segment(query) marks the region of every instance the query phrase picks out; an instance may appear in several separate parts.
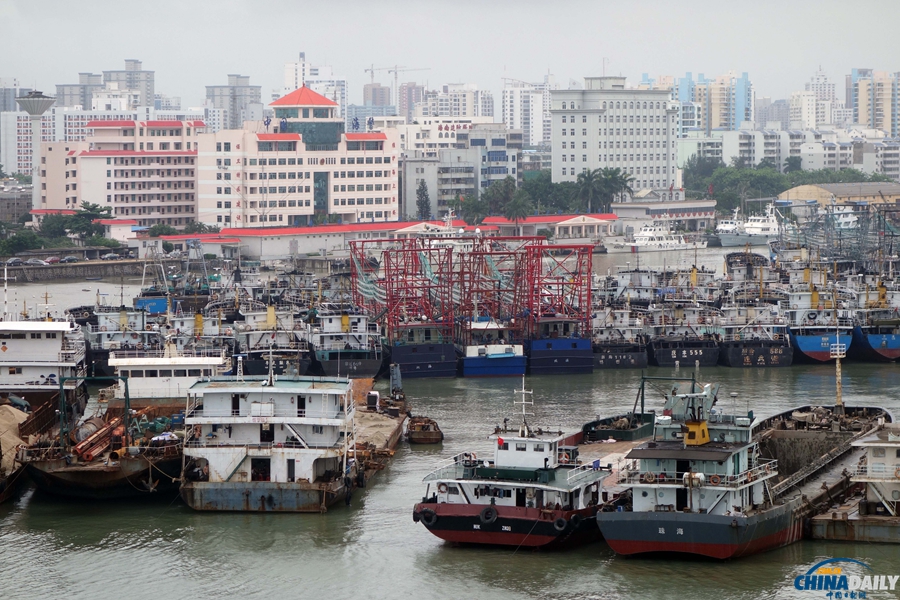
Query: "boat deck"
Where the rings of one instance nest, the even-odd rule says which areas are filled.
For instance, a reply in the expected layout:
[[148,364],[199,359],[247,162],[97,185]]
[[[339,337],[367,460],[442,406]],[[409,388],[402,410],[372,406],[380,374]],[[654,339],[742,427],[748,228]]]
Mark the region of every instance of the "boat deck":
[[625,456],[635,447],[646,441],[648,437],[643,439],[609,442],[601,441],[578,445],[579,459],[586,464],[598,459],[602,467],[613,466],[610,474],[602,481],[603,493],[615,496],[626,489],[617,484],[619,467],[625,464]]

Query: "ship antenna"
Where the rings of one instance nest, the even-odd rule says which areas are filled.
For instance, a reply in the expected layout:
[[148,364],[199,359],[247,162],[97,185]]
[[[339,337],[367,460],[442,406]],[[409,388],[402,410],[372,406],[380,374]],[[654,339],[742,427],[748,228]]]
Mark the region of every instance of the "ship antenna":
[[533,412],[528,412],[528,407],[533,405],[533,400],[528,399],[527,395],[532,395],[534,391],[525,389],[525,378],[523,374],[522,381],[522,388],[516,391],[517,394],[521,394],[521,401],[514,401],[514,404],[522,404],[522,424],[519,431],[519,437],[528,437],[530,434],[527,422],[527,416],[533,416]]
[[268,379],[267,386],[274,386],[275,380],[274,372],[273,349],[273,345],[270,344],[269,352],[268,371]]

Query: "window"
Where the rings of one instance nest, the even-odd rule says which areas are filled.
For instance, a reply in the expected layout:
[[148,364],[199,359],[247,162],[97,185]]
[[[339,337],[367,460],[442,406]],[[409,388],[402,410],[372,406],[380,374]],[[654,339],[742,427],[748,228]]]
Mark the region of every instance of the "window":
[[320,425],[314,425],[312,426],[313,434],[323,434],[324,432],[324,426]]
[[534,444],[533,449],[534,451],[539,452],[543,452],[544,450],[544,444]]
[[527,448],[527,444],[525,443],[521,443],[517,442],[516,445],[516,451],[520,451],[524,452]]

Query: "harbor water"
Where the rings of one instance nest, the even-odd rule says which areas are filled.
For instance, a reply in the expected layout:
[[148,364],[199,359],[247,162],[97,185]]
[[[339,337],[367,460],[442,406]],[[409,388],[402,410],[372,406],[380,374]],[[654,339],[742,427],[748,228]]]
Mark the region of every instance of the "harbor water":
[[[388,467],[366,489],[355,492],[350,506],[337,505],[326,514],[284,514],[198,513],[176,502],[73,503],[29,491],[0,508],[0,598],[89,598],[96,600],[131,598],[489,598],[493,599],[684,598],[824,598],[826,592],[796,591],[792,581],[824,558],[849,557],[869,564],[872,574],[897,574],[897,546],[807,542],[733,562],[617,557],[602,542],[557,554],[508,549],[462,548],[445,545],[412,519],[412,506],[424,493],[422,479],[437,462],[467,450],[487,457],[493,450],[487,435],[506,417],[517,423],[513,390],[521,384],[516,380],[413,380],[403,382],[414,411],[438,420],[446,436],[443,445],[415,447],[402,444]],[[641,371],[606,370],[587,375],[528,377],[526,387],[534,390],[533,425],[574,432],[586,421],[632,409]],[[701,381],[721,383],[719,408],[750,408],[760,417],[801,404],[833,404],[835,393],[834,365],[799,365],[775,369],[704,368],[698,376]],[[843,369],[844,402],[885,406],[900,417],[900,364],[846,363]],[[119,282],[67,282],[22,286],[10,291],[10,307],[43,303],[46,289],[55,308],[93,302],[98,288],[110,304],[118,304]],[[709,249],[697,261],[721,272],[723,251]],[[124,298],[128,304],[139,282],[125,282]],[[652,375],[676,375],[673,369],[650,369]],[[659,408],[662,394],[653,394],[648,408]],[[659,253],[640,263],[662,266]],[[676,374],[690,377],[691,367],[685,364]],[[895,597],[883,592],[870,594],[869,598]],[[604,256],[596,264],[605,273]]]

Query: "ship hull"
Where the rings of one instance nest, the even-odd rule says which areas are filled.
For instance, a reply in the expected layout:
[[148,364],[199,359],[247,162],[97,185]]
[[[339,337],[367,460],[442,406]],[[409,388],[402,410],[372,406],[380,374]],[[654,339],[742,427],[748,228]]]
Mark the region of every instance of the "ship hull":
[[593,359],[593,365],[595,369],[637,368],[642,369],[648,367],[648,355],[646,347],[638,345],[601,345],[594,346]]
[[373,352],[347,350],[349,351],[315,351],[315,357],[318,368],[323,375],[331,377],[339,376],[344,377],[367,378],[374,378],[382,368],[383,358]]
[[182,463],[180,452],[177,457],[167,458],[154,461],[151,468],[145,457],[124,458],[104,464],[99,462],[82,465],[66,465],[65,459],[52,459],[26,463],[26,472],[39,490],[59,497],[98,500],[105,500],[151,496],[148,486],[149,479],[152,475],[154,495],[177,493]]
[[785,340],[756,339],[720,341],[719,363],[724,366],[733,367],[773,367],[790,366],[793,361],[793,349]]
[[851,347],[853,351],[852,357],[862,360],[877,362],[892,362],[900,358],[900,334],[889,332],[882,333],[875,330],[863,329],[858,326],[853,329]]
[[663,367],[674,367],[680,365],[693,365],[698,362],[700,366],[716,366],[719,356],[719,347],[717,341],[710,339],[688,339],[656,338],[650,342],[648,354],[652,364]]
[[465,377],[502,377],[523,376],[526,371],[526,356],[482,357],[464,357],[460,359],[460,376]]
[[395,345],[391,347],[391,362],[400,366],[400,370],[402,378],[416,378],[455,377],[457,370],[457,357],[454,345],[450,343],[436,343],[432,344],[413,344]]
[[526,350],[528,357],[528,370],[532,375],[547,374],[568,374],[589,373],[593,372],[593,353],[590,340],[579,338],[531,340]]
[[721,247],[733,247],[744,246],[748,244],[752,246],[764,246],[768,244],[770,240],[777,239],[777,236],[730,233],[717,233]]
[[541,510],[536,508],[493,506],[497,514],[492,522],[486,522],[481,518],[486,505],[476,504],[420,503],[414,507],[413,520],[421,523],[435,536],[448,542],[459,544],[522,547],[537,549],[561,549],[600,540],[599,530],[595,517],[596,507],[572,511]]
[[181,489],[181,497],[190,508],[200,511],[318,513],[323,512],[337,501],[345,498],[346,490],[343,484],[335,485],[326,490],[310,484],[255,481],[251,482],[205,482],[185,481]]
[[599,513],[597,520],[601,534],[612,550],[621,555],[633,555],[649,553],[672,553],[696,555],[717,559],[730,559],[749,555],[788,545],[802,539],[804,521],[798,516],[793,516],[796,501],[779,505],[752,516],[732,516],[674,512],[617,512]]
[[[794,362],[829,362],[834,360],[831,355],[831,346],[838,343],[838,337],[833,331],[814,335],[791,333],[791,343],[794,349]],[[846,351],[851,350],[853,338],[848,331],[840,335],[840,344],[846,344]]]

